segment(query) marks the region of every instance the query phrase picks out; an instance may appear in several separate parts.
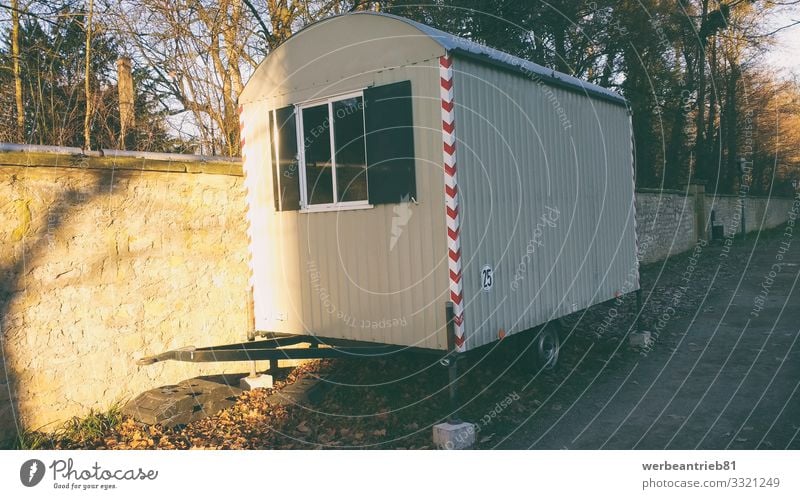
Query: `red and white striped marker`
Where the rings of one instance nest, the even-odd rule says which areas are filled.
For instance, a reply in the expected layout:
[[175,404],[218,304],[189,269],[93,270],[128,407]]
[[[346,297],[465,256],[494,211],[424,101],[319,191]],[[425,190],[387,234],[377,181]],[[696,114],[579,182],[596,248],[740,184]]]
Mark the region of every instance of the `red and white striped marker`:
[[252,211],[253,204],[251,203],[250,194],[253,190],[249,184],[246,165],[247,149],[245,109],[243,105],[239,105],[238,110],[240,121],[240,152],[242,161],[244,193],[250,207],[247,211],[246,218],[246,230],[249,254],[248,264],[249,270],[248,285],[251,292],[255,284],[254,279],[254,261],[255,249],[253,245],[252,229],[253,225],[251,218],[253,216]]
[[440,74],[442,117],[443,159],[445,190],[448,255],[450,299],[453,304],[455,335],[455,344],[457,351],[465,351],[464,320],[464,309],[460,233],[459,200],[457,182],[455,122],[454,111],[452,58],[446,54],[440,58]]

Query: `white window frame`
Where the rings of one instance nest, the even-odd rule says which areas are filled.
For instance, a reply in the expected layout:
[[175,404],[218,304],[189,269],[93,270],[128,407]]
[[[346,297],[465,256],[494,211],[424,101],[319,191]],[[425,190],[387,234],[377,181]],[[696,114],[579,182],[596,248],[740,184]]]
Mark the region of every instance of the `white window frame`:
[[[300,211],[305,213],[331,211],[337,211],[373,208],[368,199],[356,201],[338,202],[338,193],[336,171],[336,156],[333,113],[333,103],[338,101],[361,96],[363,106],[364,96],[363,90],[356,91],[304,102],[295,105],[295,112],[297,128],[296,130],[298,147],[300,184]],[[324,104],[328,106],[330,150],[331,149],[333,203],[317,204],[309,204],[308,200],[305,155],[305,149],[303,115],[302,111],[307,108],[316,107]],[[363,128],[366,134],[365,114],[362,106],[362,122]],[[369,193],[369,179],[367,174],[367,193]],[[366,136],[364,142],[366,161]]]

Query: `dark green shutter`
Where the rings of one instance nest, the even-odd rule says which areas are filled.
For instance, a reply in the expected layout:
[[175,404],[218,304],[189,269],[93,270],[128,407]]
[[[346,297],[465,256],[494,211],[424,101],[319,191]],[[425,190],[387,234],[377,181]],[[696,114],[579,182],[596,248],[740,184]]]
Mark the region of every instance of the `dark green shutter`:
[[[278,157],[276,162],[273,152],[273,179],[276,179],[276,210],[283,211],[300,210],[300,187],[297,138],[296,121],[294,106],[287,107],[276,110],[274,126],[277,126]],[[274,133],[271,138],[275,137]]]
[[274,132],[275,121],[274,116],[275,116],[273,111],[268,111],[268,129],[270,145],[270,158],[272,166],[273,196],[275,210],[280,212],[279,176],[276,149],[276,142]]
[[410,80],[369,88],[364,91],[366,147],[367,155],[369,202],[375,204],[398,203],[416,197],[415,162],[413,130],[412,97]]

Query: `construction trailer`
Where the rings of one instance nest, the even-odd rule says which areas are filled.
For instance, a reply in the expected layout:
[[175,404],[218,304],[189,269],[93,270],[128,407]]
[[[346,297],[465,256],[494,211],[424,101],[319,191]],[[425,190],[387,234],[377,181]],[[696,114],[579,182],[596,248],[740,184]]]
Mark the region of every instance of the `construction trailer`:
[[[631,116],[625,101],[618,93],[404,18],[379,13],[355,13],[329,18],[306,27],[270,53],[253,74],[239,98],[253,305],[253,326],[249,337],[266,336],[265,341],[169,352],[145,360],[222,360],[300,358],[382,354],[410,349],[458,354],[524,331],[539,331],[534,350],[545,368],[556,364],[559,344],[555,321],[566,315],[639,289],[635,216]],[[312,349],[285,349],[301,341],[312,341]]]

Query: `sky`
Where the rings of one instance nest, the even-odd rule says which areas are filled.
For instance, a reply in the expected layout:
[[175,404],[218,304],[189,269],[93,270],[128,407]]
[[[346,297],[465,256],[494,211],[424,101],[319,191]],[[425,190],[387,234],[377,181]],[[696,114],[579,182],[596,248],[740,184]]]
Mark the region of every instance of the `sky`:
[[[767,61],[779,69],[787,76],[793,72],[800,77],[800,23],[779,32],[776,36],[776,45],[772,50],[767,57]],[[772,24],[773,29],[788,25],[795,21],[800,20],[800,10],[795,8],[790,11],[784,12],[776,16]]]

